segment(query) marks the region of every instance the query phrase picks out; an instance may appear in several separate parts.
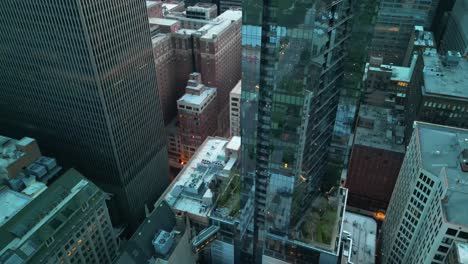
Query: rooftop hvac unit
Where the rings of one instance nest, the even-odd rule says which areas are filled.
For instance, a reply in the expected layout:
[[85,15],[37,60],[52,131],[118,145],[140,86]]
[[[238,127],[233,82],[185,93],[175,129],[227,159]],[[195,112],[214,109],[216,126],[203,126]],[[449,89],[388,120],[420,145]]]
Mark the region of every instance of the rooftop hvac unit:
[[46,167],[48,171],[49,171],[56,167],[57,165],[57,163],[55,159],[53,158],[43,156],[39,158],[35,163],[37,163]]
[[39,164],[33,163],[32,164],[28,166],[26,170],[31,174],[37,177],[37,178],[41,178],[47,174],[47,170],[45,166]]
[[157,254],[165,255],[169,252],[171,248],[174,243],[174,239],[170,234],[170,233],[163,230],[160,230],[155,236],[152,242],[152,243]]

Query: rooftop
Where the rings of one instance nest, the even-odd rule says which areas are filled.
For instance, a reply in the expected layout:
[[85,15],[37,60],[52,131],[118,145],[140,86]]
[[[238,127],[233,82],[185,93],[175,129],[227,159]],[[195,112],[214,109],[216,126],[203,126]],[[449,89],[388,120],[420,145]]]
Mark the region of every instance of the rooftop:
[[5,186],[1,187],[0,185],[0,227],[22,209],[30,202],[32,201],[32,198],[28,196],[18,192],[11,190]]
[[231,91],[231,94],[235,94],[240,95],[241,93],[242,88],[241,85],[241,79]]
[[237,21],[241,20],[242,16],[242,11],[238,10],[227,10],[212,21],[215,23],[210,23],[205,25],[198,30],[201,32],[203,32],[202,39],[213,39],[215,38],[230,26],[233,21]]
[[[186,105],[199,106],[201,106],[205,104],[212,96],[216,94],[216,88],[207,87],[205,87],[204,91],[200,94],[201,95],[185,93],[177,102],[178,104],[182,103]],[[194,90],[198,87],[193,87]]]
[[180,3],[173,1],[172,3],[168,3],[164,2],[162,5],[162,7],[168,9],[166,10],[170,11],[179,6],[180,6]]
[[[350,263],[363,264],[374,264],[375,262],[377,225],[376,221],[372,218],[365,216],[353,213],[347,211],[345,212],[343,230],[345,234],[350,234],[352,241],[348,246],[348,248],[345,247],[344,255],[350,256]],[[351,250],[349,247],[350,244]]]
[[435,43],[433,33],[430,31],[425,31],[423,26],[415,26],[415,39],[414,44],[415,46],[428,47],[435,47]]
[[442,203],[442,207],[447,221],[456,225],[461,225],[468,226],[468,212],[466,209],[466,203],[468,200],[468,172],[464,172],[461,167],[460,156],[463,150],[468,149],[468,130],[419,122],[415,122],[415,133],[417,133],[418,145],[421,156],[422,165],[424,169],[436,176],[443,177],[442,182],[445,182],[447,190],[446,195],[446,199]]
[[[35,142],[35,140],[31,138],[26,137],[20,140],[9,138],[4,136],[0,136],[0,177],[2,177],[5,172],[2,172],[5,170],[12,164],[23,157],[27,155],[26,151],[22,150],[21,148]],[[9,176],[14,176],[13,174]],[[39,158],[39,156],[36,157]]]
[[404,138],[404,128],[403,117],[391,111],[392,110],[381,107],[368,105],[361,105],[359,111],[358,124],[356,128],[354,144],[401,153],[405,153]]
[[[123,247],[123,250],[116,262],[118,264],[129,264],[152,263],[148,261],[155,258],[168,260],[180,241],[182,236],[186,230],[185,229],[184,221],[177,221],[174,213],[164,200],[160,199],[156,204],[154,209],[150,214],[143,222],[129,240]],[[171,247],[163,254],[156,252],[152,242],[157,234],[161,234],[161,231],[171,233],[174,239]]]
[[390,73],[392,74],[390,80],[395,81],[410,82],[415,68],[418,56],[417,55],[413,55],[411,62],[410,67],[406,67],[390,65],[381,64],[379,67],[373,66],[369,63],[366,63],[365,75],[363,76],[366,76],[369,71],[385,72]]
[[[468,82],[468,59],[458,57],[458,54],[454,53],[452,55],[440,56],[435,49],[427,49],[423,54],[424,67],[423,74],[424,83],[423,90],[424,93],[430,95],[445,96],[453,98],[454,97],[463,100],[468,100],[468,90],[466,86]],[[448,64],[452,59],[455,64],[451,66]]]
[[338,254],[341,240],[341,234],[343,230],[343,220],[347,196],[347,189],[339,187],[333,187],[328,193],[327,195],[320,195],[311,202],[311,206],[301,215],[301,219],[297,223],[292,234],[289,234],[300,244],[305,245],[336,254]]
[[171,26],[175,24],[180,23],[178,21],[174,19],[160,18],[148,18],[150,24],[153,24],[167,26]]
[[209,185],[216,181],[217,177],[225,178],[229,177],[223,169],[233,157],[228,157],[225,148],[230,143],[228,139],[216,137],[208,137],[198,149],[193,156],[171,184],[163,195],[168,203],[174,210],[186,212],[194,216],[201,217],[206,219],[213,208],[214,196],[212,190],[214,187]]
[[[12,250],[17,250],[26,243],[30,246],[38,247],[48,238],[50,234],[63,227],[61,224],[73,215],[74,210],[80,210],[79,204],[84,201],[91,199],[99,190],[96,186],[84,178],[80,173],[73,169],[70,169],[61,176],[44,191],[35,198],[28,201],[19,195],[14,195],[16,206],[23,206],[15,215],[11,217],[11,221],[5,222],[0,228],[0,249],[8,248]],[[39,250],[42,248],[31,248],[31,250]],[[35,241],[34,245],[28,242],[33,240]],[[68,206],[71,204],[75,206]],[[2,205],[2,212],[4,208]]]
[[162,1],[146,1],[146,5],[148,9],[149,8],[153,6],[157,5]]

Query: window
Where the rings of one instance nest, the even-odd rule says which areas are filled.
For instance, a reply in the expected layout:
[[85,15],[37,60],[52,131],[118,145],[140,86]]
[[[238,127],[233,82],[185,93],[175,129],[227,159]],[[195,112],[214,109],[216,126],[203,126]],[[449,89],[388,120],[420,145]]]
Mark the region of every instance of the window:
[[455,236],[457,232],[457,230],[449,228],[448,228],[446,232],[446,234],[451,236]]
[[458,237],[464,239],[468,239],[468,233],[466,232],[460,231],[460,234],[459,232]]
[[55,240],[53,236],[52,236],[48,238],[45,243],[47,247],[51,246]]
[[449,248],[444,246],[439,246],[438,251],[440,252],[447,253]]

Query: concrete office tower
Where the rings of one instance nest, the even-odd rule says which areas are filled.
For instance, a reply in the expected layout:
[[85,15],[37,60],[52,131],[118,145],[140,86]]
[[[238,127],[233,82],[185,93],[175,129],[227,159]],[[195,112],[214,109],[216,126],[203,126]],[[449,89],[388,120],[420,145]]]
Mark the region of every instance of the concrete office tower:
[[394,186],[398,176],[405,152],[404,137],[405,128],[404,115],[395,111],[381,107],[366,105],[361,105],[356,129],[354,139],[348,172],[345,186],[349,189],[348,205],[361,209],[375,212],[381,210],[386,210],[391,197]]
[[0,2],[1,24],[0,52],[2,56],[2,69],[0,73],[0,133],[18,138],[26,134],[37,139],[46,155],[52,153],[65,166],[74,166],[106,192],[113,194],[110,207],[112,216],[116,224],[128,225],[130,231],[134,229],[144,217],[144,206],[153,204],[169,183],[165,134],[156,80],[146,6],[144,1],[133,0],[122,2],[108,0],[94,1],[73,1],[57,2],[46,7],[42,1],[26,0],[20,3]]
[[463,57],[468,57],[468,0],[457,0],[454,5],[453,9],[449,14],[448,18],[447,27],[444,33],[441,45],[441,49],[443,52],[452,51],[457,51],[461,53]]
[[201,82],[202,76],[198,73],[191,73],[186,88],[186,92],[177,102],[179,127],[180,141],[182,148],[182,152],[180,153],[180,157],[183,163],[187,163],[197,149],[205,140],[208,136],[212,136],[216,133],[217,127],[217,107],[216,102],[217,92],[216,88],[207,87]]
[[239,81],[239,82],[233,89],[230,94],[230,136],[240,136],[241,131],[240,130],[240,120],[241,116],[240,112],[241,90],[241,81]]
[[17,192],[0,185],[0,215],[7,214],[8,217],[0,219],[0,263],[112,263],[116,257],[118,247],[106,204],[107,195],[95,185],[86,179],[74,169],[70,169],[49,186],[42,189],[38,189],[34,192]]
[[430,29],[437,6],[440,0],[419,1],[409,0],[381,0],[379,9],[370,48],[370,56],[383,56],[385,65],[392,63],[399,66],[406,66],[409,62],[404,60],[407,46],[410,45],[411,35],[415,25],[420,25]]
[[[272,258],[290,262],[320,263],[329,258],[336,258],[341,239],[341,227],[343,208],[346,202],[347,189],[334,189],[336,196],[331,195],[327,201],[320,193],[320,182],[326,172],[327,156],[337,109],[340,82],[343,76],[343,64],[346,57],[346,43],[350,36],[351,24],[351,1],[304,1],[300,2],[248,0],[243,3],[242,97],[241,121],[242,135],[242,193],[241,200],[244,219],[253,214],[253,240],[251,245],[247,236],[240,238],[245,244],[243,249],[247,256],[254,253],[253,259],[243,261],[266,262]],[[327,222],[326,236],[313,236],[319,222]],[[316,215],[320,210],[329,216],[328,220]],[[240,230],[248,228],[241,225]]]
[[382,264],[395,263],[446,263],[447,255],[457,242],[466,242],[468,238],[468,212],[465,207],[468,200],[468,185],[466,179],[468,175],[468,130],[419,122],[414,122],[414,130],[385,218],[382,229]]
[[424,68],[422,72],[422,85],[409,90],[407,102],[406,121],[408,122],[406,135],[408,139],[411,132],[411,125],[415,120],[463,128],[468,128],[468,92],[466,85],[468,82],[468,63],[467,59],[461,57],[461,54],[457,52],[449,52],[444,56],[439,55],[435,49],[427,49],[422,56],[422,61]]

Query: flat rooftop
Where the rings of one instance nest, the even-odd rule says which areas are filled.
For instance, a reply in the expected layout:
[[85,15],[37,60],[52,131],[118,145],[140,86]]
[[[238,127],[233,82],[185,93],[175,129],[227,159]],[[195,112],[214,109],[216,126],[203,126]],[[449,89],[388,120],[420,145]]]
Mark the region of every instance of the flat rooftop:
[[402,117],[394,113],[389,109],[381,107],[369,105],[361,105],[359,111],[358,124],[356,128],[355,135],[354,144],[401,153],[405,153],[404,138],[404,125]]
[[17,145],[25,146],[34,141],[34,139],[29,138],[25,138],[18,140],[3,136],[0,136],[0,177],[2,174],[2,168],[7,168],[11,164],[15,162],[20,158],[26,155],[26,153],[22,151],[17,149]]
[[209,98],[215,94],[216,94],[216,89],[214,88],[209,87],[205,87],[205,89],[200,95],[194,94],[185,93],[177,102],[179,104],[181,103],[185,105],[197,106],[201,106],[205,104],[209,99]]
[[423,26],[415,26],[415,31],[416,31],[414,43],[415,46],[428,47],[435,47],[435,43],[433,33],[430,31],[425,31]]
[[343,228],[344,215],[346,204],[348,190],[340,187],[333,187],[328,196],[320,195],[311,201],[310,207],[301,215],[299,220],[289,235],[289,237],[295,240],[299,245],[303,246],[310,247],[331,253],[337,254],[340,249],[340,245]]
[[390,73],[392,74],[390,80],[395,81],[410,82],[415,68],[418,57],[417,55],[413,55],[410,65],[410,67],[406,67],[390,65],[381,64],[379,67],[371,66],[370,63],[366,63],[365,76],[367,75],[368,71],[385,72]]
[[28,196],[10,189],[5,186],[0,186],[0,226],[1,226],[15,215],[28,204],[32,201],[32,198]]
[[220,15],[212,21],[213,23],[207,24],[200,28],[198,31],[203,32],[202,39],[213,39],[223,32],[231,25],[232,21],[237,21],[241,20],[242,16],[242,11],[238,10],[227,10]]
[[208,186],[217,176],[223,173],[223,168],[229,161],[229,157],[226,156],[225,148],[230,141],[224,138],[214,137],[208,137],[198,149],[190,160],[174,180],[163,195],[168,203],[174,210],[186,212],[195,216],[207,218],[210,212],[213,208],[213,194]]
[[153,7],[154,6],[160,3],[162,1],[146,1],[146,4],[147,8]]
[[348,249],[347,253],[350,254],[350,259],[352,263],[361,264],[374,264],[375,262],[377,225],[376,221],[370,217],[361,215],[346,211],[345,213],[343,225],[343,231],[351,234],[352,243],[350,249]]
[[442,182],[445,182],[447,186],[446,201],[442,202],[442,207],[448,222],[458,225],[468,226],[468,210],[466,210],[466,201],[468,201],[468,173],[462,171],[459,157],[463,150],[468,149],[468,130],[419,122],[415,122],[415,133],[417,133],[419,139],[418,143],[418,147],[421,154],[422,165],[424,169],[436,176],[443,177]]
[[447,66],[443,64],[443,58],[439,55],[435,49],[427,49],[423,54],[424,67],[423,74],[423,83],[424,81],[423,92],[427,95],[444,96],[452,98],[456,98],[462,100],[468,100],[468,91],[467,87],[468,81],[468,61],[464,58],[460,58],[459,64],[456,66]]
[[148,18],[150,24],[160,25],[165,26],[171,26],[178,23],[180,22],[174,19],[160,18]]

